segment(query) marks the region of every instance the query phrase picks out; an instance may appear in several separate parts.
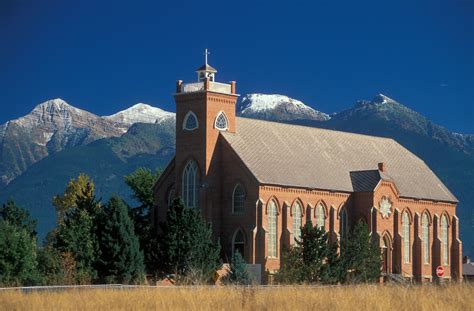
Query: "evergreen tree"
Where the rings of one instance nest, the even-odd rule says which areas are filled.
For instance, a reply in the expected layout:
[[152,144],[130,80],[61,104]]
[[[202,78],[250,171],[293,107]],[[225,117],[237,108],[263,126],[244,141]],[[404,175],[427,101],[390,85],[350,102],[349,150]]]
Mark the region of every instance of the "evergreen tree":
[[327,284],[338,284],[341,280],[341,263],[338,251],[339,251],[339,247],[337,241],[335,242],[329,242],[327,250],[326,261],[322,268],[322,272],[321,279],[322,283]]
[[113,196],[104,208],[103,218],[101,227],[100,244],[101,253],[100,264],[100,273],[102,278],[109,282],[114,282],[133,283],[140,282],[144,276],[144,269],[143,254],[139,248],[139,241],[134,232],[133,223],[128,214],[128,208],[123,200],[115,196]]
[[25,229],[31,236],[36,236],[36,230],[37,220],[31,219],[28,211],[20,207],[10,198],[0,209],[0,217],[4,220],[17,227]]
[[158,240],[161,242],[163,272],[174,274],[178,282],[189,282],[193,283],[204,282],[208,282],[214,274],[215,270],[220,267],[220,262],[219,258],[220,248],[219,244],[212,241],[212,229],[201,216],[199,211],[195,209],[186,208],[180,198],[176,198],[167,213],[167,221],[161,224],[162,232]]
[[302,259],[302,255],[301,248],[297,245],[291,247],[287,250],[283,252],[282,258],[279,271],[276,275],[276,282],[283,284],[300,284],[305,282],[304,268],[304,264]]
[[72,180],[68,185],[63,196],[55,196],[54,203],[57,209],[58,228],[51,232],[50,238],[53,242],[52,245],[58,252],[61,260],[65,258],[69,261],[68,256],[72,256],[74,263],[76,281],[80,283],[91,283],[97,276],[97,265],[100,252],[97,238],[99,233],[98,222],[101,212],[100,202],[95,199],[94,192],[94,185],[88,176],[81,174],[76,180]]
[[138,201],[140,205],[131,209],[131,214],[134,222],[135,232],[139,239],[140,243],[140,249],[144,252],[144,256],[146,269],[149,273],[155,273],[159,267],[159,244],[157,239],[156,230],[152,227],[151,216],[151,212],[154,202],[153,191],[153,187],[161,174],[158,170],[154,175],[151,170],[144,168],[139,168],[133,173],[125,177],[125,183],[130,187],[133,192],[133,197]]
[[367,226],[364,222],[360,221],[351,231],[347,239],[341,243],[341,278],[343,282],[355,283],[368,282],[374,282],[378,281],[381,273],[381,254],[379,244],[377,240],[372,238],[369,230]]
[[252,279],[247,269],[247,264],[242,256],[238,250],[233,255],[230,265],[230,270],[226,281],[231,284],[238,285],[249,285],[252,283]]
[[220,256],[220,244],[214,242],[212,236],[212,226],[204,220],[198,209],[185,209],[191,215],[189,224],[192,246],[187,260],[188,272],[186,276],[188,282],[196,284],[201,284],[209,282],[215,274],[216,270],[221,267]]
[[36,259],[37,253],[36,238],[31,236],[31,233],[25,228],[1,219],[0,222],[0,284],[11,286],[28,285],[35,285],[39,280],[39,275],[37,271],[37,263]]
[[287,284],[302,283],[336,282],[338,275],[337,245],[332,244],[328,242],[328,237],[323,229],[313,226],[309,220],[301,230],[301,240],[295,240],[296,245],[292,247],[284,254],[281,266],[276,278],[278,282]]
[[328,250],[328,241],[327,236],[324,230],[318,227],[314,227],[309,220],[302,229],[301,232],[301,241],[296,242],[301,249],[304,271],[305,281],[309,283],[313,283],[321,281],[323,266],[327,256]]
[[72,211],[62,224],[60,224],[58,231],[56,243],[55,247],[59,252],[64,253],[68,252],[72,253],[75,260],[77,269],[76,273],[78,282],[82,284],[89,283],[98,276],[95,268],[98,255],[98,242],[94,230],[93,218],[86,211],[81,209]]

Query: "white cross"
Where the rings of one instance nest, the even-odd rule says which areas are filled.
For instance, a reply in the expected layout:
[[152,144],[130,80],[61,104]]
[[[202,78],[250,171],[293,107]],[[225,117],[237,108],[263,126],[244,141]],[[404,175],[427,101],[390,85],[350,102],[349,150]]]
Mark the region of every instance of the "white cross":
[[205,65],[209,64],[208,63],[208,55],[210,55],[210,51],[209,53],[207,47],[205,50],[204,56],[205,54]]

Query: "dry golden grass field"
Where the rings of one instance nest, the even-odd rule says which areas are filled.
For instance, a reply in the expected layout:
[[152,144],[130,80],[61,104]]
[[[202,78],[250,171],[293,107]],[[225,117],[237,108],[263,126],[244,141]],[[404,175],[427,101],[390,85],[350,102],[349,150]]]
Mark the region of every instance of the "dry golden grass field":
[[355,310],[425,310],[429,311],[440,310],[474,310],[474,285],[463,284],[443,287],[431,286],[417,286],[409,288],[390,286],[325,287],[321,288],[295,287],[269,288],[237,288],[229,287],[207,288],[203,287],[189,288],[178,288],[104,289],[88,289],[56,291],[45,291],[25,293],[18,291],[0,291],[0,310],[185,310],[189,311],[194,310]]

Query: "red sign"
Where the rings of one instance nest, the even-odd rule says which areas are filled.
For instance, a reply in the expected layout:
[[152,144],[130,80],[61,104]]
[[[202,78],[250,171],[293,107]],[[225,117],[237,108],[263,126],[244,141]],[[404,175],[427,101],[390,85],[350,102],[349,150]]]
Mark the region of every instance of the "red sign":
[[436,269],[436,273],[438,277],[442,277],[444,274],[444,267],[442,266],[438,266]]

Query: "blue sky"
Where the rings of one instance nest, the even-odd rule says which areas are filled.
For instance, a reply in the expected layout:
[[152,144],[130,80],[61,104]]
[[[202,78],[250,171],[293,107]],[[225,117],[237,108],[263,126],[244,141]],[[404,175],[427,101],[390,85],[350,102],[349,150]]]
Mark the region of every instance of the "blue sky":
[[237,80],[238,93],[280,93],[301,100],[319,110],[330,113],[349,108],[359,99],[371,99],[376,93],[384,93],[453,131],[474,133],[474,99],[474,0],[421,1],[240,1],[99,1],[42,1],[2,0],[0,4],[0,123],[24,115],[40,102],[59,97],[73,105],[100,115],[112,114],[140,101],[169,110],[175,110],[172,95],[176,80],[194,81],[196,68],[203,63],[203,49],[210,48],[209,63],[219,70],[217,79],[221,81]]

